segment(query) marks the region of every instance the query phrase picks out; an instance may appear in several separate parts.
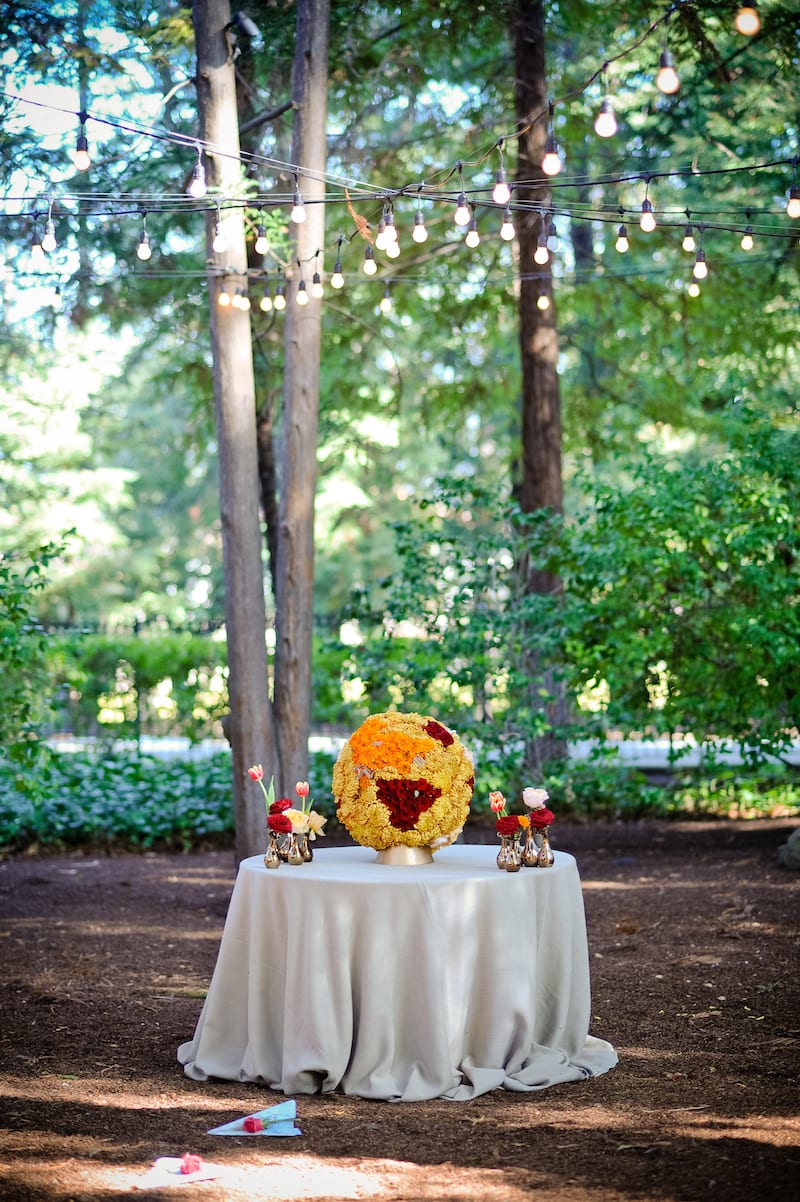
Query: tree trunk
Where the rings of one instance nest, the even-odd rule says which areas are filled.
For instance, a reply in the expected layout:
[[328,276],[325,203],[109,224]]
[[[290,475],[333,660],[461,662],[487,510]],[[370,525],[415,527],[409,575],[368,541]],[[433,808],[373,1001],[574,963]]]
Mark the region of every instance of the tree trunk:
[[[513,18],[516,72],[516,116],[521,129],[514,194],[516,204],[530,207],[515,214],[520,261],[519,326],[522,386],[521,407],[521,446],[522,460],[519,499],[525,513],[547,508],[560,515],[563,509],[560,392],[557,370],[558,348],[555,309],[549,266],[539,267],[533,262],[544,211],[551,205],[551,188],[541,166],[548,132],[546,116],[548,99],[546,82],[544,0],[518,0]],[[543,689],[552,699],[547,705],[550,724],[559,726],[565,715],[563,694],[533,654],[528,661],[532,702],[538,704]],[[530,742],[526,757],[528,766],[537,770],[546,761],[563,755],[564,745],[554,736],[543,736]],[[527,562],[522,567],[526,591],[533,593],[556,593],[561,589],[559,579]],[[542,310],[537,303],[542,292],[550,299],[550,307]]]
[[[228,279],[230,286],[246,288],[246,246],[241,208],[223,210],[229,246],[221,256],[211,249],[217,210],[209,208],[206,221],[206,254],[212,267],[208,281],[216,427],[218,447],[230,704],[229,737],[232,748],[237,857],[242,858],[265,848],[264,810],[259,791],[247,777],[247,767],[262,762],[267,776],[280,775],[268,696],[263,565],[259,520],[255,396],[249,313],[230,306],[221,309],[217,303],[221,282],[212,269],[232,265],[238,274]],[[206,167],[209,184],[218,196],[234,198],[242,191],[234,68],[225,31],[231,20],[229,0],[193,0],[193,19],[196,37],[198,102],[202,140],[207,144]]]
[[[297,183],[304,199],[307,216],[302,224],[293,224],[295,266],[291,274],[286,314],[283,407],[280,437],[280,488],[277,556],[275,690],[274,711],[281,753],[284,790],[307,775],[311,702],[314,562],[314,504],[316,483],[321,341],[321,305],[311,294],[314,271],[322,272],[322,250],[324,243],[324,172],[326,164],[326,136],[329,0],[299,0],[292,88],[294,113],[291,162],[301,168]],[[296,304],[297,285],[302,278],[310,298],[305,307]]]

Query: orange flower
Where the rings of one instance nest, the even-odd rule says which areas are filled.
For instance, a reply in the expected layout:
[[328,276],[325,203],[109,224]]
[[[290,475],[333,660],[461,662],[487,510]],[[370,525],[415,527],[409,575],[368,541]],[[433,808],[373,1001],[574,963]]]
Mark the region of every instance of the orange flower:
[[530,823],[530,819],[528,815],[518,815],[518,822],[520,827],[524,829],[529,829],[531,824]]

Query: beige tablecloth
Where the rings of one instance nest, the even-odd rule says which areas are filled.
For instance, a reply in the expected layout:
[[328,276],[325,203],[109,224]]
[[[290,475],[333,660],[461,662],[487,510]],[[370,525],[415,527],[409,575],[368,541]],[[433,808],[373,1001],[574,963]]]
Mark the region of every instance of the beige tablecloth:
[[557,851],[555,867],[508,874],[495,868],[496,847],[458,844],[438,852],[432,865],[412,867],[378,865],[375,852],[361,847],[316,850],[312,864],[266,870],[261,856],[241,863],[212,980],[193,1039],[179,1048],[178,1057],[189,1077],[260,1082],[291,1095],[335,1090],[372,1099],[416,1101],[440,1096],[463,1101],[498,1087],[524,1092],[604,1073],[617,1062],[611,1044],[589,1036],[590,982],[582,893],[574,857]]

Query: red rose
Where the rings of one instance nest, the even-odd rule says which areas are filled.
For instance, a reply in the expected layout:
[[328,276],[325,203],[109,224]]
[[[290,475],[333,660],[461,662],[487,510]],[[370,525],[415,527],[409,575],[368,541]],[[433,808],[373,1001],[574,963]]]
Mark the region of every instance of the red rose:
[[268,826],[269,830],[279,833],[290,833],[292,830],[292,824],[290,819],[283,813],[269,814],[268,821]]
[[422,813],[426,812],[441,795],[442,790],[423,779],[406,780],[402,779],[379,779],[376,785],[377,799],[388,808],[392,826],[401,831],[409,831],[414,829]]
[[180,1168],[181,1174],[188,1175],[199,1171],[202,1167],[202,1160],[197,1154],[185,1153],[181,1159]]
[[515,834],[519,829],[518,817],[515,815],[501,817],[497,819],[496,826],[497,833],[502,836],[510,836]]
[[282,798],[273,802],[269,808],[269,814],[279,814],[291,808],[293,804],[292,801],[286,798]]
[[264,1129],[264,1124],[262,1119],[256,1116],[248,1116],[243,1121],[243,1127],[246,1132],[257,1132]]
[[531,825],[538,828],[544,827],[550,825],[554,820],[555,815],[552,811],[543,807],[530,810],[529,814]]

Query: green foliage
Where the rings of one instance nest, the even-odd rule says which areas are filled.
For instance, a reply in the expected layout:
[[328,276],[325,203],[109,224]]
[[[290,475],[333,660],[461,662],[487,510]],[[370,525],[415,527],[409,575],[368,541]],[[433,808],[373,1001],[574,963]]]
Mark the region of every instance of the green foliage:
[[30,791],[33,770],[39,755],[39,728],[45,716],[47,692],[47,637],[35,617],[35,597],[45,587],[47,566],[60,554],[61,546],[49,544],[40,548],[32,563],[10,555],[0,554],[0,751],[16,768],[15,784],[18,789]]

